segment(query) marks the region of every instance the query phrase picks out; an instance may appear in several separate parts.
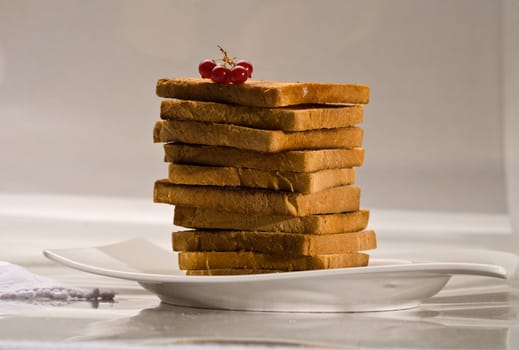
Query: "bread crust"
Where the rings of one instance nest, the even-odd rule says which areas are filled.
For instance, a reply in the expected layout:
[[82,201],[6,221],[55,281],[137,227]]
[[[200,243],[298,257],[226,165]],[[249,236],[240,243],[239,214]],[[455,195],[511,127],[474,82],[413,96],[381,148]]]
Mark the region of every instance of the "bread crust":
[[344,168],[349,168],[361,166],[364,160],[364,149],[358,147],[350,149],[299,150],[268,153],[242,150],[226,147],[196,145],[192,145],[180,143],[170,143],[164,145],[165,153],[165,161],[170,163],[185,164],[193,164],[215,166],[230,166],[255,169],[277,171],[304,172],[312,172],[325,169]]
[[291,150],[346,148],[361,147],[364,129],[356,127],[349,127],[330,129],[324,129],[293,132],[287,132],[276,130],[269,130],[252,128],[228,124],[180,120],[158,120],[154,128],[154,142],[178,142],[192,144],[228,147],[261,152],[277,152]]
[[232,275],[238,275],[255,274],[276,273],[287,272],[280,270],[258,269],[208,269],[204,270],[186,270],[186,276],[211,276]]
[[164,179],[155,182],[154,197],[155,202],[184,206],[210,208],[216,210],[249,214],[263,214],[268,215],[275,214],[293,216],[302,216],[314,214],[336,213],[340,212],[355,211],[359,209],[360,201],[360,188],[352,185],[341,186],[328,189],[319,192],[307,194],[253,189],[239,189],[224,187],[175,185]]
[[175,184],[238,187],[267,189],[303,193],[311,193],[318,192],[325,189],[338,186],[352,184],[355,182],[355,173],[353,168],[348,168],[326,169],[314,172],[295,172],[273,171],[233,167],[221,167],[194,165],[177,164],[171,163],[169,166],[168,177],[170,182]]
[[234,251],[247,251],[274,255],[309,256],[324,254],[333,254],[348,253],[376,249],[376,236],[374,231],[370,230],[355,232],[324,235],[317,235],[293,233],[279,233],[255,231],[202,230],[172,232],[172,246],[174,251],[213,251],[217,252]]
[[178,226],[201,229],[241,230],[252,231],[285,232],[322,235],[345,232],[352,232],[364,230],[367,227],[369,219],[369,211],[364,209],[356,211],[342,213],[309,215],[300,217],[277,215],[244,214],[235,212],[225,212],[207,208],[185,207],[176,205],[174,211],[174,224]]
[[357,125],[363,122],[364,105],[306,105],[294,107],[270,108],[263,108],[243,106],[211,102],[170,99],[161,101],[161,108],[160,117],[165,120],[186,120],[233,124],[247,127],[271,130],[296,131],[337,128]]
[[369,256],[363,253],[355,253],[333,254],[295,257],[291,256],[276,255],[248,252],[180,252],[178,256],[179,258],[179,268],[183,270],[200,270],[223,269],[262,269],[291,271],[321,269],[353,267],[365,266],[368,264]]
[[306,82],[280,82],[257,80],[249,80],[243,84],[238,85],[228,84],[217,84],[207,79],[197,78],[172,78],[172,79],[159,79],[156,86],[156,93],[159,97],[168,98],[174,98],[186,100],[208,101],[224,103],[230,103],[247,106],[260,107],[279,107],[306,104],[334,104],[338,103],[357,104],[367,104],[369,100],[369,87],[365,85]]

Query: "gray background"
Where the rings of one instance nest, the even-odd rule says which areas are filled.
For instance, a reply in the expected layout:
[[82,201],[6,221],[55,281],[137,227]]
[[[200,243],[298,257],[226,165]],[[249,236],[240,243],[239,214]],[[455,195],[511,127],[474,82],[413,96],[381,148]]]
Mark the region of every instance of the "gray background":
[[153,95],[155,80],[162,77],[195,76],[199,60],[218,56],[216,44],[224,46],[230,54],[249,59],[255,66],[255,78],[294,81],[358,82],[371,85],[371,102],[366,109],[365,128],[366,162],[358,172],[358,182],[363,188],[363,207],[380,208],[500,213],[506,210],[502,131],[502,1],[263,1],[28,1],[0,0],[0,192],[25,192],[142,197],[151,197],[153,180],[167,176],[161,146],[152,143],[151,131],[159,110],[159,99]]

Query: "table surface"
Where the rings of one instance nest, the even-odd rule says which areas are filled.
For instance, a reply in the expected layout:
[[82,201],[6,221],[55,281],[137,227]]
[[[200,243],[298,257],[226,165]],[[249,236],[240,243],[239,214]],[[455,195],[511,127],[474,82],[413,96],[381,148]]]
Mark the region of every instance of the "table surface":
[[[296,345],[377,349],[519,349],[519,292],[500,280],[481,277],[455,276],[440,293],[413,309],[385,312],[353,313],[269,313],[198,309],[161,304],[157,297],[147,292],[135,283],[76,271],[46,260],[41,255],[41,249],[46,248],[97,245],[129,238],[145,231],[146,237],[159,244],[168,244],[172,211],[162,209],[157,217],[166,217],[162,223],[149,220],[145,222],[129,222],[122,216],[118,222],[113,213],[103,220],[88,219],[71,215],[67,217],[25,215],[30,211],[8,212],[0,206],[0,259],[20,264],[35,273],[53,278],[68,285],[82,287],[95,287],[114,290],[117,294],[113,302],[38,302],[0,301],[0,348],[13,349],[52,348],[82,349],[153,348],[184,348],[203,347],[208,344],[214,347],[285,347]],[[474,241],[496,241],[495,237],[484,239],[481,234]],[[388,242],[381,238],[379,247]]]
[[414,309],[386,312],[352,313],[272,313],[228,311],[190,308],[161,304],[157,297],[148,293],[135,283],[88,274],[58,266],[32,266],[32,271],[75,286],[92,286],[115,290],[117,294],[113,302],[50,302],[46,303],[0,302],[0,345],[15,342],[64,342],[71,345],[86,342],[91,345],[107,343],[122,345],[157,346],[182,346],[188,344],[239,344],[251,342],[257,345],[288,345],[295,344],[368,348],[439,349],[515,349],[519,344],[519,292],[496,279],[459,277],[438,294]]

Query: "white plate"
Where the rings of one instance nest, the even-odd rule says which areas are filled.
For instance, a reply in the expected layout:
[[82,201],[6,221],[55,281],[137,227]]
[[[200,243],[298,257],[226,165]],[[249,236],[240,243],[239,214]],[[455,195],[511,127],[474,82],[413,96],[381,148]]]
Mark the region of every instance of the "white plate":
[[250,275],[224,276],[186,276],[178,269],[177,254],[163,249],[142,238],[138,238],[110,245],[87,248],[44,250],[44,255],[48,258],[72,268],[96,274],[135,281],[158,296],[163,302],[176,305],[209,308],[240,310],[292,312],[351,312],[393,310],[415,307],[423,300],[432,296],[442,289],[452,275],[458,274],[479,275],[505,279],[507,271],[503,267],[489,264],[462,263],[416,262],[392,259],[371,259],[369,266],[364,267]]

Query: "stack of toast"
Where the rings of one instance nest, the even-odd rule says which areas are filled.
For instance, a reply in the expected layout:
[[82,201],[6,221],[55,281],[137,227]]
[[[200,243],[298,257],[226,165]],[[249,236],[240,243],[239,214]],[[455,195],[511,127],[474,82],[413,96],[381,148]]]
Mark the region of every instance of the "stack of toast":
[[160,119],[154,126],[154,141],[164,143],[165,161],[169,163],[169,177],[155,182],[154,201],[174,205],[174,224],[189,229],[172,233],[173,249],[179,252],[179,267],[192,275],[239,274],[366,266],[369,256],[362,251],[376,248],[376,233],[367,229],[369,210],[360,209],[360,188],[355,185],[355,167],[362,166],[364,155],[362,145],[363,129],[357,126],[363,121],[363,105],[369,101],[369,88],[364,85],[315,83],[288,83],[252,80],[240,85],[217,84],[204,79],[185,78],[158,80],[156,94],[162,98]]

